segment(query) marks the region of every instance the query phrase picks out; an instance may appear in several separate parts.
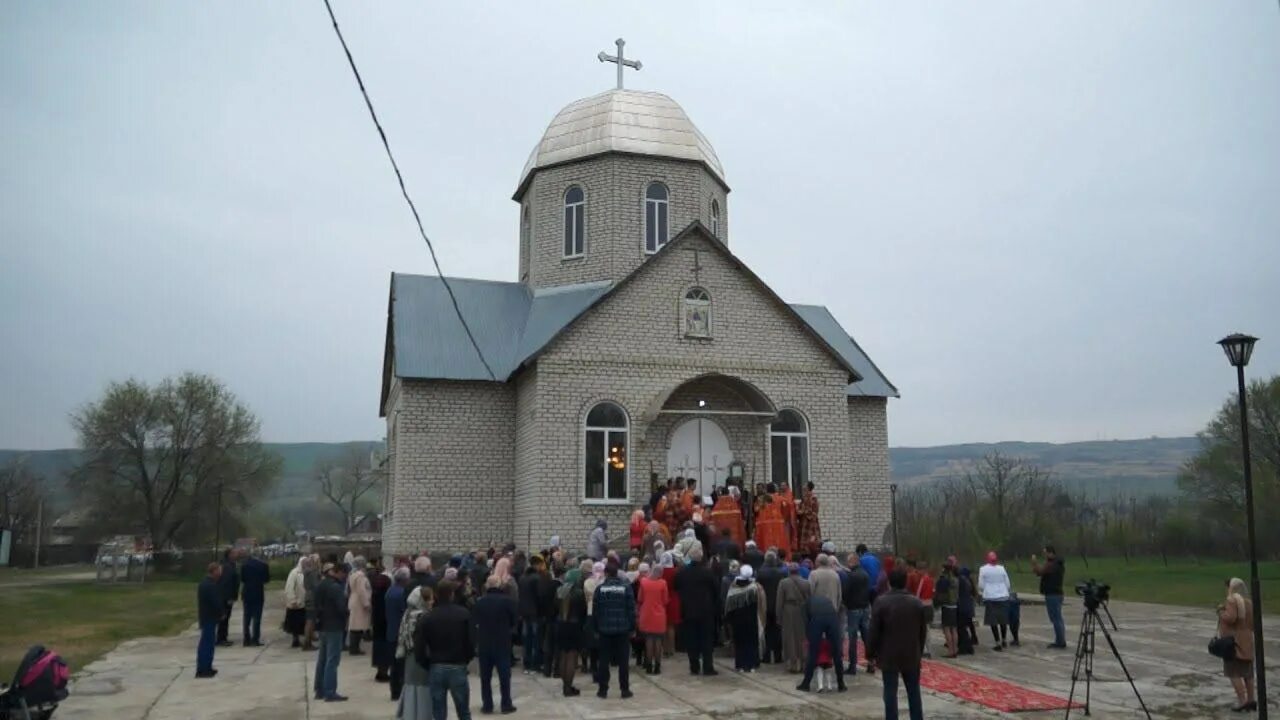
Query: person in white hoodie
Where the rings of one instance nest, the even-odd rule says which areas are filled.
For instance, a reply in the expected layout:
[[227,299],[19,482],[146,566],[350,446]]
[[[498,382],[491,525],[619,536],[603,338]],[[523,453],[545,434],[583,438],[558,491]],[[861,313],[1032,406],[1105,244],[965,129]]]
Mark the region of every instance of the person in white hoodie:
[[983,599],[984,609],[984,624],[991,628],[995,642],[994,649],[1001,652],[1007,646],[1008,624],[1008,608],[1011,591],[1011,582],[1005,567],[998,563],[998,556],[993,550],[986,555],[986,564],[979,570],[978,589]]
[[301,646],[300,638],[305,634],[306,616],[306,599],[305,576],[310,568],[311,561],[309,557],[304,555],[299,560],[296,566],[289,573],[284,588],[284,597],[286,610],[284,622],[284,630],[292,636],[292,647],[296,648]]

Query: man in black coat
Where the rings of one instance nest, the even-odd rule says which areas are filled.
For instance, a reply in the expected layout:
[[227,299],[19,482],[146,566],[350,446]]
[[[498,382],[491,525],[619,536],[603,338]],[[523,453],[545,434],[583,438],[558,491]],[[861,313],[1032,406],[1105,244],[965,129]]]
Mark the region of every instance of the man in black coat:
[[475,647],[472,621],[469,610],[453,601],[458,587],[455,582],[445,581],[438,584],[435,591],[436,601],[434,609],[422,617],[415,632],[414,652],[418,662],[429,669],[429,683],[433,697],[438,697],[447,692],[452,697],[455,710],[460,718],[469,718],[469,686],[467,676],[467,667],[473,656]]
[[240,594],[240,581],[236,562],[240,556],[238,549],[232,547],[225,550],[221,565],[222,569],[221,576],[218,582],[223,606],[223,614],[219,621],[217,629],[217,642],[219,646],[227,647],[233,644],[228,638],[229,621],[233,606]]
[[691,674],[711,676],[718,674],[713,665],[713,640],[717,619],[720,615],[720,584],[704,560],[702,548],[695,545],[689,552],[690,564],[681,569],[675,576],[674,588],[680,600],[681,614],[681,628],[689,661]]
[[221,592],[218,583],[223,569],[219,563],[214,562],[209,564],[206,577],[199,583],[197,592],[198,620],[200,635],[197,649],[196,678],[212,678],[218,671],[212,667],[215,649],[215,633],[224,611]]
[[517,620],[517,603],[504,591],[498,578],[492,577],[486,580],[484,594],[476,601],[472,614],[476,634],[482,705],[482,712],[489,713],[493,710],[491,681],[493,672],[497,670],[502,712],[507,713],[515,711],[511,695],[511,679],[512,636]]
[[542,663],[541,671],[544,677],[552,677],[556,653],[555,632],[557,613],[556,595],[561,583],[554,575],[550,563],[546,563],[539,576],[539,580],[536,586],[538,612],[543,642],[541,655]]
[[321,581],[314,592],[317,618],[317,628],[320,640],[314,674],[314,685],[315,698],[330,702],[346,701],[347,697],[337,694],[337,671],[345,643],[348,614],[348,607],[345,589],[348,571],[344,564],[328,564],[326,568],[326,576]]
[[518,607],[519,615],[523,628],[522,640],[523,654],[523,672],[527,675],[535,672],[541,668],[542,631],[538,600],[538,587],[540,583],[540,574],[545,568],[545,561],[539,556],[535,555],[532,562],[520,577],[517,586]]
[[757,581],[765,592],[766,598],[766,622],[764,630],[764,647],[763,662],[767,664],[782,662],[781,633],[780,621],[777,615],[777,592],[779,584],[785,576],[776,551],[766,552],[763,565],[757,573]]
[[243,564],[240,570],[241,594],[243,605],[243,645],[248,646],[261,646],[260,636],[261,620],[265,598],[265,586],[270,580],[270,572],[267,563],[255,556],[250,556]]
[[924,606],[921,601],[905,589],[907,577],[905,570],[896,567],[888,576],[891,590],[874,601],[867,650],[868,660],[876,663],[883,672],[885,717],[897,717],[898,679],[902,677],[907,692],[911,720],[923,720],[920,689],[921,658],[928,628]]
[[763,567],[764,555],[753,540],[748,540],[745,544],[746,548],[743,554],[742,563],[751,566],[756,573]]

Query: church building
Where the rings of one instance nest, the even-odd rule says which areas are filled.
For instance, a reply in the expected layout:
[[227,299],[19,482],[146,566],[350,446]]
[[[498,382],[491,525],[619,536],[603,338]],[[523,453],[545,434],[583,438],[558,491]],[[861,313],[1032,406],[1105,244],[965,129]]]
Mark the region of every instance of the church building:
[[655,484],[682,475],[703,495],[728,482],[815,485],[823,535],[845,550],[860,542],[881,547],[891,518],[886,402],[898,392],[825,306],[788,304],[733,253],[728,179],[712,146],[675,101],[659,93],[621,89],[572,102],[554,117],[520,173],[512,200],[519,204],[518,277],[511,281],[447,278],[396,273],[391,276],[380,409],[386,420],[389,474],[385,488],[383,550],[386,555],[471,549],[509,541],[538,548],[558,534],[566,547],[581,548],[598,518],[608,519],[610,537],[625,535],[630,513],[646,503]]

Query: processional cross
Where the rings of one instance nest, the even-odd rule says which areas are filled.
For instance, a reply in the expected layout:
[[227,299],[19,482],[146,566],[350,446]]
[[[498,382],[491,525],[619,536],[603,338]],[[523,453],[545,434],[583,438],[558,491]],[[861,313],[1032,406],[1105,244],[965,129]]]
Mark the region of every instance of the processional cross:
[[637,60],[631,60],[625,59],[623,50],[625,43],[624,39],[618,38],[615,42],[617,49],[617,56],[610,55],[602,51],[597,55],[599,62],[612,62],[617,64],[617,89],[623,89],[623,79],[624,67],[630,67],[638,71],[642,68],[641,62]]

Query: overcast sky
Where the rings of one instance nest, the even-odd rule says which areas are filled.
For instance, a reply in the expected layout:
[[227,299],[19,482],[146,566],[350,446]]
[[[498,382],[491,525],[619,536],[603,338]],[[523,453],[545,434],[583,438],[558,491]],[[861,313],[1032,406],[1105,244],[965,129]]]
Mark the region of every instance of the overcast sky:
[[[1280,10],[1270,1],[774,4],[754,3],[360,3],[339,0],[335,7],[448,275],[515,280],[518,208],[510,199],[528,152],[561,106],[612,87],[615,71],[594,58],[621,34],[644,66],[627,84],[676,98],[715,146],[730,183],[731,248],[790,302],[827,304],[903,393],[889,408],[891,444],[914,445],[1011,439],[1064,441],[1193,433],[1233,389],[1235,376],[1213,341],[1235,329],[1261,336],[1250,375],[1280,372]],[[0,3],[0,119],[4,149],[0,181],[0,448],[53,448],[75,443],[67,416],[114,380],[200,370],[221,378],[261,416],[266,441],[333,441],[382,437],[377,414],[390,272],[430,273],[430,260],[398,191],[321,2]]]

